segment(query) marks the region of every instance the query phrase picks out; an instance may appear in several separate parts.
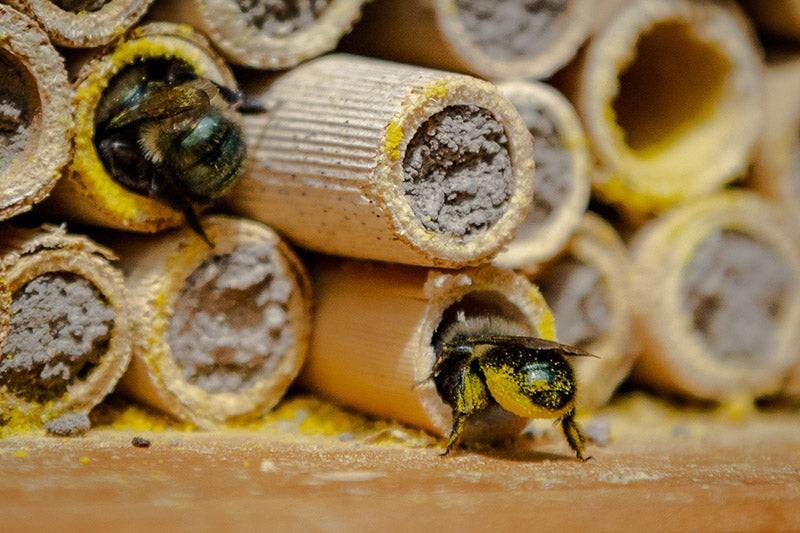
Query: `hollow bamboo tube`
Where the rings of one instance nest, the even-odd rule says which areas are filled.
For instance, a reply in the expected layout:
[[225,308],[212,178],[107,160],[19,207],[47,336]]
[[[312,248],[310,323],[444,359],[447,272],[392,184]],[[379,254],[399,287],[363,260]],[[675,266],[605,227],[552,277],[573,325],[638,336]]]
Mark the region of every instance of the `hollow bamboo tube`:
[[800,39],[800,0],[771,0],[767,2],[756,0],[741,0],[742,4],[753,19],[758,28],[772,34],[795,40]]
[[94,47],[106,44],[122,34],[139,20],[147,10],[153,0],[5,0],[9,4],[33,16],[56,45],[79,48]]
[[800,342],[800,255],[793,232],[787,225],[785,211],[751,192],[729,191],[677,207],[646,225],[633,243],[636,328],[643,350],[634,371],[636,378],[659,388],[703,399],[722,400],[737,396],[757,397],[778,392],[782,380],[797,357],[797,347]]
[[47,228],[35,231],[3,227],[0,249],[0,271],[11,299],[8,334],[3,342],[0,334],[0,421],[12,428],[36,427],[65,414],[86,414],[114,388],[129,362],[131,351],[129,313],[122,275],[108,262],[114,258],[110,251],[97,245],[85,237],[66,234],[63,228]]
[[69,159],[70,141],[72,134],[72,94],[63,60],[34,20],[10,7],[0,4],[0,76],[4,80],[0,86],[0,220],[5,220],[29,209],[49,194]]
[[561,250],[580,223],[589,201],[589,158],[586,138],[579,119],[573,107],[556,89],[537,81],[513,81],[499,84],[498,88],[515,106],[533,137],[536,181],[533,203],[524,221],[517,231],[516,236],[494,260],[497,264],[510,268],[523,268],[549,259]]
[[187,228],[157,236],[139,239],[119,246],[130,292],[134,330],[134,358],[120,385],[120,390],[137,399],[198,427],[208,429],[222,424],[248,421],[264,414],[278,402],[298,373],[306,353],[310,331],[310,291],[305,271],[292,251],[270,228],[254,222],[224,216],[212,216],[203,218],[203,226],[215,245],[212,250],[198,235]]
[[759,51],[745,18],[729,3],[681,0],[634,0],[624,4],[599,28],[572,72],[574,87],[566,89],[582,117],[598,166],[593,178],[594,189],[607,201],[618,204],[630,215],[640,215],[660,211],[680,201],[711,193],[743,172],[760,131],[763,115],[762,65]]
[[344,45],[346,49],[393,60],[448,70],[466,72],[490,79],[515,79],[546,78],[570,61],[589,36],[593,16],[593,2],[586,0],[564,0],[557,2],[523,2],[519,0],[488,1],[472,0],[416,0],[401,2],[389,0],[378,0],[365,7],[362,19]]
[[285,69],[334,49],[342,36],[349,31],[360,15],[365,0],[326,0],[313,2],[308,0],[293,2],[294,8],[266,7],[264,2],[245,2],[233,0],[170,0],[156,3],[150,15],[156,19],[187,23],[203,31],[228,61],[238,65],[259,69]]
[[231,88],[236,87],[232,74],[221,58],[212,52],[204,38],[189,27],[165,23],[153,23],[135,29],[111,49],[100,51],[78,71],[76,103],[76,124],[73,161],[69,172],[64,175],[54,190],[48,209],[66,218],[100,226],[144,232],[154,232],[181,225],[184,219],[182,214],[162,203],[130,191],[112,179],[99,157],[95,142],[95,111],[111,79],[128,66],[150,59],[172,59],[181,61],[191,66],[199,76]]
[[594,409],[607,403],[618,386],[629,374],[634,363],[635,353],[629,346],[631,327],[631,262],[626,247],[612,226],[595,214],[587,213],[561,253],[544,264],[521,265],[521,270],[529,272],[530,279],[538,286],[554,315],[560,341],[578,347],[598,356],[600,358],[577,358],[572,361],[580,384],[577,401],[578,409]]
[[270,114],[245,116],[243,123],[250,161],[242,180],[228,197],[229,206],[238,213],[267,223],[302,247],[331,254],[414,264],[452,267],[478,263],[496,253],[513,234],[529,207],[533,188],[533,162],[530,135],[512,104],[491,84],[471,77],[344,55],[332,55],[309,62],[282,76],[258,97],[272,106]]
[[759,141],[753,168],[753,186],[763,193],[784,204],[795,217],[797,230],[800,230],[800,59],[785,59],[768,67],[765,78],[765,122],[762,135]]
[[[436,330],[462,309],[468,318],[475,315],[498,316],[519,324],[535,336],[551,339],[555,336],[552,316],[538,290],[523,277],[505,269],[490,265],[453,271],[443,271],[387,263],[347,261],[328,258],[308,263],[316,298],[312,341],[308,359],[299,379],[304,386],[338,402],[377,416],[397,420],[443,435],[448,434],[452,425],[451,410],[440,398],[430,377],[435,357],[433,343]],[[501,410],[493,410],[484,417],[476,416],[471,429],[473,438],[493,440],[515,434],[524,428],[526,421]]]

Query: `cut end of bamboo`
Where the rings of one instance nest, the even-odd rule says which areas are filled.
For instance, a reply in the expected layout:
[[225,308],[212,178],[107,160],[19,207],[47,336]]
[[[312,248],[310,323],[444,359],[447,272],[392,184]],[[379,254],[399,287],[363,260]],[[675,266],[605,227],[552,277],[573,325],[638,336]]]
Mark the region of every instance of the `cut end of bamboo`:
[[577,114],[570,103],[556,90],[542,83],[526,81],[503,82],[497,86],[517,109],[534,140],[535,180],[535,192],[532,205],[525,219],[518,229],[515,237],[500,254],[495,257],[494,263],[510,268],[526,268],[549,259],[561,250],[580,223],[589,201],[589,158],[587,141]]
[[121,385],[122,389],[138,399],[203,428],[250,420],[270,410],[283,395],[296,376],[304,359],[310,330],[310,292],[303,268],[294,255],[271,229],[257,223],[225,217],[213,216],[202,219],[205,230],[216,245],[212,250],[198,235],[186,229],[149,242],[146,250],[137,249],[138,257],[123,255],[132,294],[133,321],[136,326],[134,360]]
[[143,16],[153,0],[12,0],[9,2],[35,17],[55,45],[77,48],[84,48],[100,46],[108,43],[125,32]]
[[579,107],[601,168],[595,177],[595,187],[608,201],[619,204],[634,214],[657,212],[682,200],[708,194],[734,179],[744,171],[752,148],[760,132],[763,116],[762,64],[759,51],[745,20],[734,7],[707,2],[680,0],[635,0],[625,4],[597,34],[588,47],[577,96]]
[[268,116],[246,117],[244,123],[251,163],[237,190],[228,197],[234,209],[275,227],[303,247],[327,253],[414,264],[454,267],[478,263],[493,255],[509,239],[527,211],[533,187],[533,162],[530,135],[512,104],[490,84],[472,77],[338,54],[319,59],[295,69],[275,82],[261,97],[274,106]]
[[789,367],[797,360],[797,347],[800,336],[800,259],[793,229],[788,225],[785,211],[751,193],[727,192],[679,207],[647,225],[634,243],[637,327],[644,350],[635,370],[638,378],[661,388],[704,399],[720,400],[734,396],[749,395],[754,397],[777,393]]
[[7,283],[10,302],[7,336],[0,346],[2,353],[0,364],[0,418],[12,426],[39,426],[61,415],[73,413],[85,415],[113,389],[127,366],[132,353],[126,296],[121,274],[110,266],[111,253],[82,237],[68,235],[58,228],[39,232],[19,232],[6,228],[1,268]]
[[625,245],[612,227],[599,216],[587,213],[562,253],[547,263],[522,270],[536,271],[531,280],[538,285],[554,316],[560,342],[575,346],[599,357],[597,358],[574,358],[572,362],[577,374],[579,383],[577,404],[579,409],[593,409],[604,405],[631,370],[635,354],[628,346],[631,328],[631,289],[630,285],[631,265]]
[[72,135],[72,97],[63,60],[34,20],[7,6],[0,4],[0,77],[3,81],[0,87],[0,220],[5,220],[29,209],[48,196],[69,159],[70,142]]
[[211,51],[205,39],[188,27],[165,23],[153,23],[136,29],[126,38],[118,42],[114,48],[90,60],[78,74],[76,105],[76,126],[74,142],[74,153],[71,171],[60,180],[53,194],[51,209],[68,218],[101,226],[145,232],[154,232],[183,224],[184,220],[182,213],[167,206],[163,203],[128,190],[111,177],[99,156],[95,135],[96,114],[107,89],[114,79],[128,67],[154,60],[178,61],[189,65],[198,76],[227,87],[236,87],[235,82],[230,71],[223,61]]

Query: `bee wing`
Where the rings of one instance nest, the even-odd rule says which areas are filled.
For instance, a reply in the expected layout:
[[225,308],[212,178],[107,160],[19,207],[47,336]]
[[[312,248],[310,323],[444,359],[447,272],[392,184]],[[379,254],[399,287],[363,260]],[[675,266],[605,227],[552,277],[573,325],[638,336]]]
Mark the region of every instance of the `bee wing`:
[[599,357],[576,347],[536,337],[504,335],[487,335],[487,336],[468,337],[464,342],[473,345],[491,345],[503,347],[513,346],[517,346],[535,350],[543,350],[557,351],[566,356]]
[[211,97],[205,89],[191,82],[176,86],[165,86],[155,90],[138,104],[124,110],[112,118],[108,125],[112,128],[119,128],[137,121],[150,120],[162,120],[172,122],[197,121],[208,113],[211,107]]

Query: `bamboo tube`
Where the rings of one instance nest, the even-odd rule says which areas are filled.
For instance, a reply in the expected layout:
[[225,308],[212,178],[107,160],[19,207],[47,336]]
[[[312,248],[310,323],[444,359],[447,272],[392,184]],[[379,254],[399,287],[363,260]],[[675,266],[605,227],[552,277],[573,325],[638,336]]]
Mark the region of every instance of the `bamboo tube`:
[[676,0],[635,0],[623,4],[597,32],[570,76],[562,76],[563,83],[575,82],[575,87],[565,88],[582,116],[598,167],[593,178],[594,189],[607,201],[618,204],[635,217],[662,210],[680,201],[709,194],[735,178],[745,170],[751,150],[760,132],[763,112],[762,64],[759,51],[744,17],[727,2]]
[[769,66],[765,78],[765,123],[753,167],[753,186],[758,190],[784,204],[797,219],[796,228],[800,229],[800,59],[787,59]]
[[69,158],[72,117],[72,94],[62,58],[49,42],[47,36],[36,24],[34,20],[7,6],[0,4],[0,78],[4,79],[0,87],[0,220],[5,220],[29,209],[49,195]]
[[796,40],[800,39],[800,0],[770,0],[766,2],[762,0],[739,0],[743,5],[756,24],[758,28],[774,35]]
[[362,19],[344,45],[346,49],[393,60],[448,70],[466,72],[490,79],[515,79],[546,78],[570,61],[589,36],[595,3],[588,0],[564,0],[553,2],[523,2],[519,0],[488,1],[484,0],[416,0],[400,2],[389,0],[378,0],[365,7]]
[[561,253],[550,261],[539,265],[521,265],[522,270],[533,273],[530,277],[539,287],[554,315],[560,341],[580,348],[600,358],[577,358],[572,361],[580,384],[577,401],[578,409],[595,409],[607,403],[618,386],[629,374],[634,362],[635,353],[629,346],[631,327],[631,265],[625,245],[612,226],[596,215],[587,213]]
[[222,424],[247,421],[264,414],[278,402],[296,376],[304,359],[310,332],[310,292],[304,269],[290,249],[271,229],[254,222],[222,216],[204,217],[203,225],[216,247],[210,249],[199,236],[187,228],[119,246],[130,292],[134,329],[134,358],[119,387],[126,394],[206,430]]
[[550,258],[561,250],[580,223],[589,201],[589,160],[587,142],[579,118],[569,102],[556,90],[545,84],[533,81],[515,81],[498,84],[498,88],[514,104],[534,140],[534,155],[536,170],[536,183],[533,204],[515,237],[495,259],[495,263],[510,268],[518,268],[539,263]]
[[122,34],[139,20],[147,10],[153,0],[5,0],[11,5],[29,14],[37,20],[55,45],[79,48],[93,47],[106,44]]
[[786,225],[786,211],[752,193],[730,191],[675,208],[645,226],[634,242],[634,279],[638,336],[644,350],[635,368],[635,377],[659,388],[703,399],[722,400],[737,396],[758,396],[777,393],[787,370],[797,360],[797,347],[800,342],[800,255],[793,231]]
[[[477,315],[499,316],[524,327],[531,335],[552,339],[555,335],[552,316],[538,290],[523,277],[505,269],[490,265],[456,271],[443,271],[383,263],[323,259],[308,264],[316,297],[313,337],[308,359],[299,382],[314,391],[343,404],[383,418],[394,419],[446,436],[452,427],[451,409],[441,400],[430,377],[435,358],[434,336],[462,310],[468,318]],[[516,434],[525,427],[527,421],[497,408],[471,419],[471,439],[491,440]]]
[[478,263],[496,253],[513,234],[529,207],[533,185],[533,166],[531,137],[514,107],[491,84],[471,77],[344,55],[332,55],[309,62],[282,76],[258,97],[274,106],[270,114],[244,117],[244,129],[251,161],[242,179],[227,199],[232,210],[270,225],[302,247],[333,254],[414,264],[452,267]]
[[347,33],[358,18],[365,0],[296,0],[280,7],[250,0],[172,0],[157,2],[150,14],[156,19],[187,23],[203,31],[227,60],[235,64],[260,69],[285,69],[334,49],[342,36]]
[[130,191],[112,179],[99,157],[95,142],[95,112],[112,78],[130,65],[149,60],[162,59],[181,61],[192,67],[199,76],[231,88],[236,86],[231,72],[221,59],[211,52],[206,41],[188,27],[164,23],[155,23],[137,28],[109,50],[102,51],[82,67],[78,74],[76,104],[76,124],[73,161],[70,171],[59,182],[53,193],[53,198],[48,207],[51,211],[70,219],[101,226],[145,232],[154,232],[181,225],[184,219],[182,214],[160,202]]
[[113,389],[130,361],[131,345],[128,309],[122,275],[108,263],[115,256],[82,236],[67,235],[63,228],[46,228],[40,231],[20,230],[4,227],[0,256],[0,273],[11,296],[8,335],[0,344],[1,355],[0,368],[0,424],[18,428],[38,426],[66,414],[86,414]]

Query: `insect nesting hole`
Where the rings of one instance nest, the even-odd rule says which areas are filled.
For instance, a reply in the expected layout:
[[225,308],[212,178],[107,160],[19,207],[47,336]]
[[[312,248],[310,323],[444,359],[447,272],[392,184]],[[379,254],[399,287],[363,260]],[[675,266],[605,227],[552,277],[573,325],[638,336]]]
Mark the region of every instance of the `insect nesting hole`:
[[55,399],[63,395],[72,384],[87,378],[108,350],[115,318],[115,313],[99,290],[91,281],[75,273],[60,271],[41,274],[26,283],[13,294],[8,336],[4,344],[0,364],[0,381],[14,394],[29,401],[43,402]]
[[31,133],[35,126],[33,121],[39,107],[37,85],[29,73],[15,57],[0,50],[0,78],[3,82],[0,86],[0,174],[4,171],[14,162],[24,156],[30,144]]
[[86,12],[94,12],[101,9],[112,0],[52,0],[52,3],[63,10],[75,13]]
[[281,2],[277,2],[266,0],[236,0],[240,11],[246,16],[250,23],[262,32],[274,37],[284,37],[313,24],[319,19],[328,7],[332,0],[285,0]]

